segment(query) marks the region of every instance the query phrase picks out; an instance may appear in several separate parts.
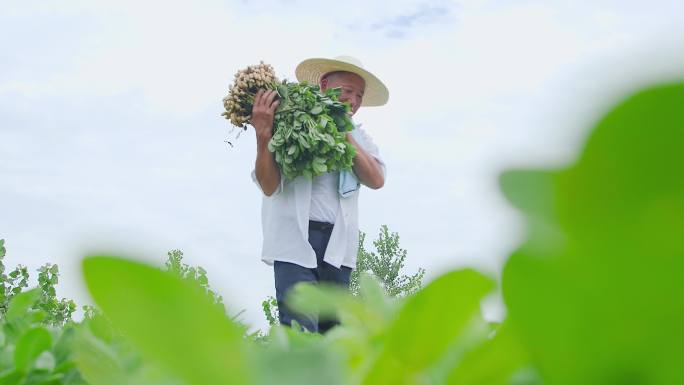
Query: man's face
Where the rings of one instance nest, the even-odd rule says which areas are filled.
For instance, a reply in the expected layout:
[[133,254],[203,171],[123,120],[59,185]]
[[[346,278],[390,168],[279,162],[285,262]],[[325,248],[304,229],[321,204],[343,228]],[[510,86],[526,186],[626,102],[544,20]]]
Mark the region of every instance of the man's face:
[[351,106],[351,115],[354,115],[361,105],[365,88],[365,80],[360,76],[350,72],[336,72],[331,74],[324,76],[320,85],[322,90],[324,91],[330,88],[341,88],[341,94],[339,98],[340,102],[349,102]]

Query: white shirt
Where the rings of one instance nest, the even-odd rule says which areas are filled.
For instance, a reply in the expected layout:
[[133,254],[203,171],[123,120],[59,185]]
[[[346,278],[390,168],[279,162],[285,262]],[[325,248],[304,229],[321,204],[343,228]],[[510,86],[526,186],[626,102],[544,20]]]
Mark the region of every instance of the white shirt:
[[339,172],[327,172],[313,179],[312,186],[312,193],[309,219],[320,222],[335,223],[336,219],[337,209],[339,197]]
[[[312,196],[312,180],[302,176],[289,181],[281,176],[281,183],[271,196],[266,196],[258,182],[255,171],[252,171],[252,179],[262,191],[262,230],[263,236],[262,261],[269,265],[273,265],[274,261],[291,262],[307,268],[317,268],[317,259],[315,253],[308,241],[308,226]],[[355,269],[358,249],[358,198],[360,190],[356,190],[351,196],[344,198],[337,196],[336,211],[334,225],[324,257],[324,261],[336,267],[345,266]],[[387,168],[380,156],[378,148],[364,130],[358,124],[352,134],[359,145],[379,162],[384,176]]]

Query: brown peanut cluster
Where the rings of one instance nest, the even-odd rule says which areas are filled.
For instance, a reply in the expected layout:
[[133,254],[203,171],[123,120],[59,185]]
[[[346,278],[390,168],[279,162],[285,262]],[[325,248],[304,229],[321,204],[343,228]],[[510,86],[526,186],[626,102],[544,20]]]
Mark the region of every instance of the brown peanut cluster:
[[238,127],[245,128],[251,117],[251,112],[254,100],[254,96],[259,89],[273,89],[278,82],[274,70],[272,66],[261,61],[259,65],[253,65],[237,72],[234,77],[234,82],[230,88],[229,93],[223,100],[225,111],[221,115],[230,121],[234,126]]

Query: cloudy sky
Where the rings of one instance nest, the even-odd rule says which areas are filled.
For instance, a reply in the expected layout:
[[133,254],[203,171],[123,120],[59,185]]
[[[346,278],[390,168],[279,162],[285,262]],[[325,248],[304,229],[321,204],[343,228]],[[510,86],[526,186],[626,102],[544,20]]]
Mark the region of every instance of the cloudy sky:
[[[294,67],[305,58],[353,55],[386,82],[391,94],[386,107],[361,109],[355,118],[375,139],[389,167],[384,189],[361,191],[361,228],[373,239],[383,223],[400,234],[402,246],[408,250],[407,273],[424,266],[430,279],[450,269],[472,265],[494,275],[524,234],[523,219],[504,201],[497,187],[497,174],[508,168],[557,166],[572,160],[592,123],[622,95],[646,84],[684,76],[684,4],[680,1],[490,1],[486,0],[440,1],[396,0],[392,2],[283,0],[249,1],[93,1],[1,0],[0,15],[0,238],[7,239],[7,267],[23,264],[34,270],[46,262],[59,263],[62,273],[58,294],[84,304],[90,302],[80,277],[80,259],[89,252],[111,251],[161,265],[168,249],[182,249],[189,264],[206,267],[211,285],[223,294],[231,313],[246,309],[242,319],[258,328],[265,325],[259,302],[274,293],[272,270],[261,262],[260,193],[249,177],[255,158],[254,132],[245,132],[232,149],[223,141],[234,137],[222,116],[222,99],[236,70],[263,60],[272,64],[281,78],[294,79]],[[493,304],[485,309],[489,318],[501,317],[502,310]]]

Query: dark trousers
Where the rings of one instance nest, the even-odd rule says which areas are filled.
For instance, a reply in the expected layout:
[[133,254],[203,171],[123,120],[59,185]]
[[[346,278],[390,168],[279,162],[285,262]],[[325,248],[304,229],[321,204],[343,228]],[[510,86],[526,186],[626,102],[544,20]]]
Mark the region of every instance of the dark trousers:
[[318,316],[314,314],[302,315],[292,311],[285,305],[285,298],[290,289],[299,282],[309,282],[314,284],[318,282],[330,282],[349,288],[351,268],[342,265],[339,269],[323,261],[324,254],[328,244],[332,230],[332,225],[327,228],[316,222],[311,222],[309,228],[309,236],[308,240],[315,252],[317,259],[317,268],[307,268],[293,263],[274,261],[274,272],[276,295],[279,311],[279,318],[282,325],[291,325],[292,320],[296,320],[301,326],[312,332],[317,332],[322,334],[339,323],[337,320],[319,321]]

